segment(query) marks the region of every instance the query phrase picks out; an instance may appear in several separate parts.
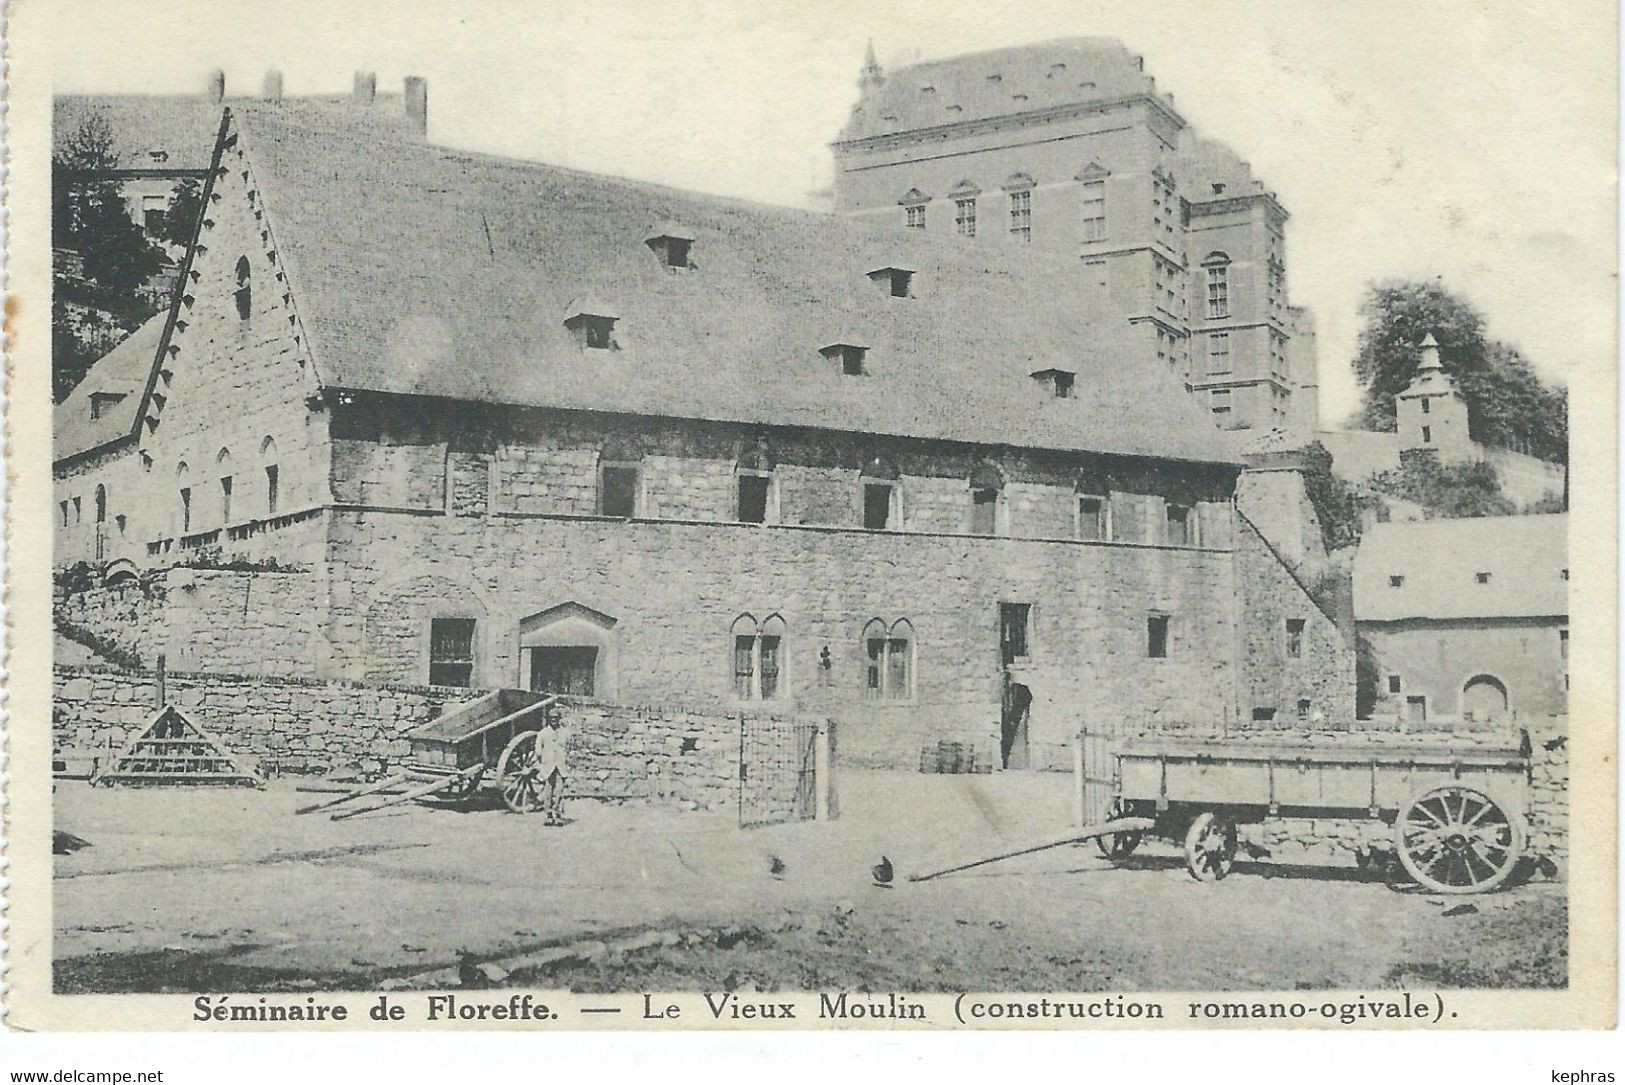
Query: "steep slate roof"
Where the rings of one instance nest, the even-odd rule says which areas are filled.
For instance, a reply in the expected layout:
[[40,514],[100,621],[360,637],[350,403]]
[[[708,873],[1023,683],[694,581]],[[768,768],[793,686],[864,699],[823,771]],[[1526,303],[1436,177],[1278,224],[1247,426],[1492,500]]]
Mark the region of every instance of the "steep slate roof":
[[[1358,621],[1392,621],[1417,618],[1452,619],[1562,616],[1568,614],[1568,582],[1562,574],[1569,564],[1566,514],[1378,523],[1364,533],[1354,562],[1354,612]],[[1390,587],[1390,576],[1404,576],[1402,587]],[[1488,584],[1477,583],[1479,572],[1491,573]]]
[[900,68],[886,73],[884,83],[861,99],[839,137],[846,141],[1040,110],[1155,93],[1154,81],[1144,73],[1140,61],[1117,39],[1078,37],[975,53]]
[[[150,319],[95,363],[64,401],[53,408],[53,460],[61,460],[132,434],[144,384],[157,356],[158,347],[169,314],[167,310]],[[99,392],[121,393],[126,397],[119,402],[105,407],[99,417],[91,418],[91,395]]]
[[[988,246],[509,159],[445,149],[354,122],[354,111],[253,105],[233,108],[310,343],[318,376],[327,387],[584,410],[768,424],[1233,463],[1230,444],[1169,372],[1130,347],[1120,322],[1092,323],[1067,283],[1079,273],[1074,259],[1031,251],[1007,257]],[[582,298],[614,309],[617,351],[582,350],[563,321]],[[666,270],[645,241],[673,221],[694,237],[691,271]],[[1047,398],[1028,374],[1061,362],[1078,373],[1074,399]],[[838,342],[867,346],[867,377],[846,377],[819,349]],[[886,265],[914,269],[914,299],[893,299],[867,273]]]

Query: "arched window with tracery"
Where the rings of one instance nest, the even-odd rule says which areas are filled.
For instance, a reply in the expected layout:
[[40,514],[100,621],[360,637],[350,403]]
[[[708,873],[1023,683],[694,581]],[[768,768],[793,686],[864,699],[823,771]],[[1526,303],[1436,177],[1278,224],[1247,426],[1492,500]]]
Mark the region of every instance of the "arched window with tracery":
[[872,699],[911,700],[914,695],[914,631],[908,619],[898,619],[889,625],[880,618],[871,618],[863,627],[860,642],[864,663],[865,695]]
[[735,619],[730,629],[731,661],[734,697],[742,701],[762,701],[783,699],[787,692],[785,657],[786,624],[781,616],[774,614],[760,623],[748,612]]

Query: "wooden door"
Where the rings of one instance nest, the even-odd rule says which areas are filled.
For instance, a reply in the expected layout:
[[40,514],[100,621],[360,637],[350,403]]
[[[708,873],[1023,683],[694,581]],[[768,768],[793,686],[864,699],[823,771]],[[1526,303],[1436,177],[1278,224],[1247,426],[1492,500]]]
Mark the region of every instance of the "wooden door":
[[597,647],[575,646],[559,647],[550,646],[531,649],[530,687],[532,691],[590,697],[594,695]]

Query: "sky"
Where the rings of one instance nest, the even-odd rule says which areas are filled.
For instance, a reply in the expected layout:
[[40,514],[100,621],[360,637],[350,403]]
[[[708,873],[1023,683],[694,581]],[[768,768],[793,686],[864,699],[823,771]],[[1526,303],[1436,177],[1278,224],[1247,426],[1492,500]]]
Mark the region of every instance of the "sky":
[[[354,70],[376,70],[380,90],[397,90],[408,73],[427,77],[432,141],[780,204],[802,206],[832,175],[829,147],[857,97],[856,74],[871,38],[883,66],[1078,34],[1121,38],[1196,129],[1231,144],[1288,208],[1288,288],[1294,303],[1310,306],[1318,320],[1323,422],[1339,424],[1359,403],[1351,367],[1366,284],[1394,277],[1436,279],[1478,305],[1491,335],[1517,345],[1547,379],[1565,382],[1581,368],[1615,364],[1616,35],[1604,0],[1577,0],[1558,6],[1512,0],[1217,2],[1038,0],[968,4],[890,0],[681,4],[651,0],[422,3],[53,0],[52,71],[58,92],[196,92],[214,67],[227,71],[228,93],[257,93],[266,69],[282,69],[288,94],[348,91]],[[11,62],[29,63],[25,41]]]

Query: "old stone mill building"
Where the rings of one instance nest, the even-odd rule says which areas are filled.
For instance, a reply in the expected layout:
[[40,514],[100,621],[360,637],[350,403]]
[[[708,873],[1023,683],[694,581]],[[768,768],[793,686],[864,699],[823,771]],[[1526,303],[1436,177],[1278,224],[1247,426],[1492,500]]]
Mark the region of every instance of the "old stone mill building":
[[[939,177],[886,184],[893,215],[830,214],[759,205],[433,145],[425,136],[426,87],[412,80],[398,114],[362,91],[341,101],[284,97],[151,104],[208,116],[206,206],[171,309],[104,359],[57,411],[58,566],[87,562],[96,585],[69,605],[71,619],[149,659],[162,650],[173,668],[450,687],[547,689],[631,704],[671,703],[813,715],[838,721],[842,759],[909,766],[940,739],[969,743],[994,766],[1058,765],[1080,726],[1346,718],[1353,714],[1353,649],[1235,500],[1245,465],[1233,435],[1214,423],[1214,383],[1191,379],[1189,317],[1139,320],[1093,282],[1098,241],[991,245],[937,226]],[[1208,209],[1235,234],[1227,251],[1241,281],[1258,280],[1259,322],[1230,329],[1237,408],[1287,369],[1285,292],[1275,306],[1270,200],[1248,187]],[[1095,149],[1072,155],[1070,200],[1107,173],[1107,215],[1133,176],[1149,223],[1158,156]],[[1116,282],[1169,262],[1209,290],[1218,279],[1185,259],[1193,206],[1169,196],[1158,212],[1180,222],[1180,245],[1101,257]],[[1092,231],[1083,208],[1056,209],[1035,163],[1030,229]],[[1128,114],[1172,126],[1151,89],[1120,86],[1114,69],[1099,80]],[[898,198],[913,189],[933,195],[922,230]],[[1287,414],[1274,392],[1246,408],[1266,426]],[[1093,44],[1073,49],[1071,79],[1102,55]],[[1238,377],[1255,331],[1259,374]],[[839,155],[879,153],[870,134]],[[844,211],[868,199],[843,187]]]

